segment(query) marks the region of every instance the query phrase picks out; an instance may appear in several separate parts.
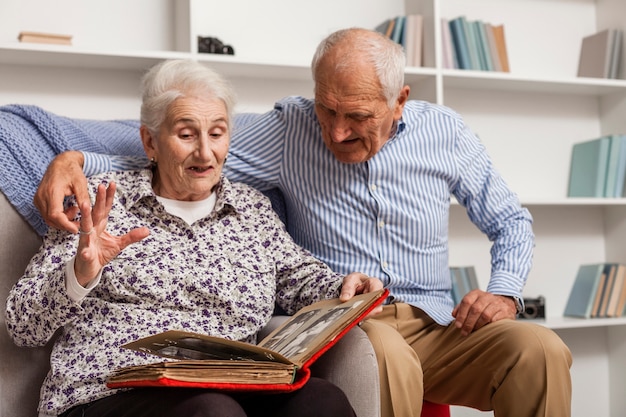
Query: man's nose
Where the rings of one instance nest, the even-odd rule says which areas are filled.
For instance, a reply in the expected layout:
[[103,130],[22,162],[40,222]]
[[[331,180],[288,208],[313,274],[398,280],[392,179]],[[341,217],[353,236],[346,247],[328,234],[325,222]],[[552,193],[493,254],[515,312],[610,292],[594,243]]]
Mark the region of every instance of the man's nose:
[[331,128],[331,137],[333,141],[338,143],[342,142],[350,137],[351,133],[351,129],[347,119],[340,117],[336,117],[333,121]]

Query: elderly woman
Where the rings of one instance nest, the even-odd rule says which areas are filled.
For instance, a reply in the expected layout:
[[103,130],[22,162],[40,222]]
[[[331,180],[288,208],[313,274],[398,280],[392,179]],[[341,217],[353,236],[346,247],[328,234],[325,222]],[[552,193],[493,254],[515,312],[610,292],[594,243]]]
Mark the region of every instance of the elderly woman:
[[88,417],[191,416],[351,416],[355,415],[343,392],[325,380],[313,378],[300,390],[286,395],[238,394],[204,390],[167,388],[108,389],[105,385],[106,376],[119,367],[154,362],[154,357],[120,348],[124,343],[169,329],[181,329],[255,343],[255,334],[269,322],[276,303],[290,314],[319,299],[339,297],[346,299],[357,293],[383,288],[381,281],[356,273],[341,277],[292,241],[265,197],[245,185],[230,183],[221,172],[228,151],[233,94],[228,84],[208,67],[189,61],[168,61],[155,66],[144,76],[140,135],[151,166],[141,171],[111,172],[89,179],[94,206],[82,205],[79,235],[51,229],[19,282],[13,288],[8,299],[6,313],[9,333],[18,346],[44,346],[58,332],[51,355],[51,368],[43,384],[39,408],[40,416]]

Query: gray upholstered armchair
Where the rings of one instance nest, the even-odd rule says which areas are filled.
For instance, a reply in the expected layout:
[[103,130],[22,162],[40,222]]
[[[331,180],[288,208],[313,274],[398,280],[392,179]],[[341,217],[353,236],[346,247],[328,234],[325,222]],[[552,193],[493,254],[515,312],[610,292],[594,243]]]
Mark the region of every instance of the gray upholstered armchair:
[[[373,350],[364,332],[358,327],[352,330],[334,347],[322,356],[314,366],[314,373],[333,381],[345,391],[359,417],[379,417],[379,388],[377,367]],[[0,417],[36,417],[40,386],[49,366],[48,360],[49,348],[21,348],[14,345],[6,331],[6,325],[2,314],[0,328]],[[3,312],[8,292],[15,282],[21,277],[29,260],[39,248],[41,240],[32,228],[13,208],[2,193],[0,195],[0,295]],[[272,320],[285,320],[278,316]]]

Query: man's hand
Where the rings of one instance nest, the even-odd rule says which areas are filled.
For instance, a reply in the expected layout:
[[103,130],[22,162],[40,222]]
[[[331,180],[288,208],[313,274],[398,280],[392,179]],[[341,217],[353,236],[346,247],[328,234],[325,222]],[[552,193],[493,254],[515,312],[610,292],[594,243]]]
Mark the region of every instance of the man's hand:
[[515,302],[512,298],[500,295],[493,294],[479,290],[473,290],[464,296],[460,303],[455,307],[452,313],[456,320],[454,325],[461,330],[462,335],[466,336],[488,324],[503,319],[515,319],[517,312]]
[[[340,297],[340,301],[346,301],[348,300],[357,294],[367,293],[383,289],[384,285],[380,279],[371,277],[361,273],[354,272],[345,276],[343,282]],[[367,317],[380,313],[383,309],[382,304],[373,309],[372,311]]]
[[[49,165],[34,196],[34,205],[40,212],[46,223],[50,226],[74,233],[78,233],[78,223],[73,221],[82,205],[89,204],[89,197],[86,178],[83,173],[82,168],[84,161],[82,153],[77,151],[67,151],[57,156]],[[65,196],[75,195],[78,206],[64,210],[63,203]]]

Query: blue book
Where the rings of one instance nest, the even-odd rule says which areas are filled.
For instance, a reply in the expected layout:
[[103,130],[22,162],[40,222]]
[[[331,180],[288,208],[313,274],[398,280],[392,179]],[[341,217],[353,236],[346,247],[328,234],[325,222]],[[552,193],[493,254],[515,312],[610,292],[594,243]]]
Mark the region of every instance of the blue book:
[[626,135],[609,135],[610,144],[607,169],[607,173],[604,197],[621,197],[624,184],[624,176],[626,172]]
[[461,20],[466,37],[467,41],[467,45],[471,68],[473,70],[481,70],[481,65],[480,61],[478,41],[477,36],[475,32],[473,22],[468,21],[465,17],[462,17]]
[[459,303],[465,294],[467,294],[470,290],[464,277],[463,271],[463,267],[451,267],[450,272],[452,283],[452,295],[455,305]]
[[605,193],[605,187],[610,146],[610,141],[609,136],[574,144],[572,151],[568,192],[568,197],[603,197]]
[[595,302],[598,294],[598,289],[603,280],[606,276],[604,263],[598,264],[588,264],[580,266],[568,299],[564,313],[564,316],[578,317],[585,318],[590,318],[593,311]]
[[399,16],[395,18],[395,25],[393,29],[392,40],[399,44],[403,45],[404,47],[403,41],[404,25],[406,16]]
[[450,267],[450,275],[452,282],[452,298],[457,305],[465,295],[472,290],[479,288],[474,266],[468,266],[466,267]]
[[495,70],[491,55],[491,48],[487,33],[487,29],[485,24],[481,21],[475,21],[474,24],[478,35],[480,48],[481,62],[485,71],[493,71]]
[[465,18],[461,16],[449,21],[449,25],[452,37],[453,44],[458,63],[458,69],[472,69],[469,56],[467,41],[462,21]]
[[476,289],[479,289],[479,285],[476,274],[475,269],[472,265],[467,267],[463,268],[468,285],[469,291]]
[[376,26],[374,30],[388,37],[389,37],[388,33],[391,23],[392,19],[386,19],[378,25]]

